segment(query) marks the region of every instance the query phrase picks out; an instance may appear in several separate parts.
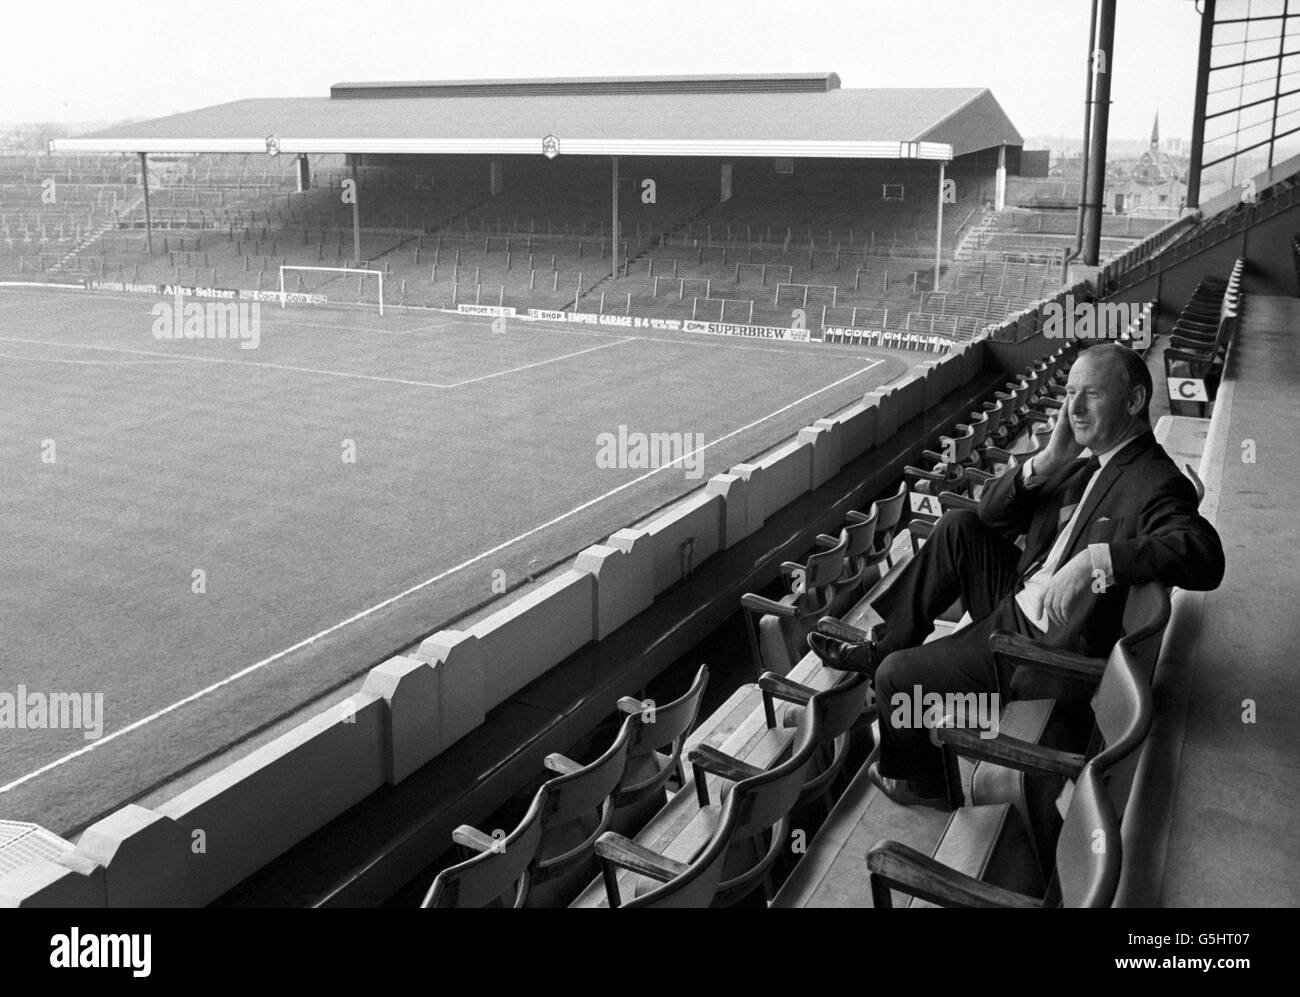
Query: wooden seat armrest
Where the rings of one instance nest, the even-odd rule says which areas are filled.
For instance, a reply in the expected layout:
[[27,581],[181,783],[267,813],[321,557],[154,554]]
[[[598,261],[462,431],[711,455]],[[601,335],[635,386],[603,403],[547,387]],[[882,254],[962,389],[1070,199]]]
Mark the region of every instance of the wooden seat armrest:
[[832,549],[840,543],[839,538],[831,536],[827,534],[818,534],[815,539],[816,546],[825,549]]
[[493,837],[470,825],[460,825],[453,830],[452,839],[454,843],[470,851],[478,853],[492,851],[495,844],[498,850],[501,846],[497,844],[501,839]]
[[1031,638],[999,630],[992,633],[989,638],[990,649],[996,658],[1009,661],[1014,665],[1033,668],[1062,677],[1098,683],[1106,666],[1106,660],[1047,646]]
[[1026,772],[1042,772],[1075,779],[1086,761],[1082,755],[1050,748],[1007,735],[999,734],[992,738],[981,737],[978,729],[944,726],[933,728],[933,737],[940,747],[975,761],[985,761]]
[[546,768],[561,775],[566,775],[581,770],[584,766],[560,753],[552,753],[545,756],[544,763]]
[[868,867],[872,876],[873,903],[877,907],[893,906],[887,891],[892,888],[930,902],[946,906],[993,908],[1042,908],[1041,901],[979,880],[947,867],[914,849],[893,840],[882,840],[872,847],[867,856]]
[[618,702],[617,707],[622,712],[631,715],[635,715],[640,714],[647,709],[647,703],[635,697],[629,696],[624,696]]
[[667,882],[683,874],[689,869],[688,865],[657,853],[616,832],[605,832],[595,842],[594,849],[602,864],[607,892],[611,908],[619,906],[620,900],[617,894],[617,878],[610,874],[612,867],[618,867],[660,882]]
[[746,593],[741,598],[742,608],[761,614],[768,614],[791,619],[795,618],[798,614],[797,608],[753,593]]
[[764,673],[759,680],[759,687],[765,695],[800,705],[807,705],[816,691],[808,686],[795,682],[785,677],[769,671]]
[[704,774],[708,773],[733,782],[739,782],[757,775],[763,774],[764,770],[735,758],[710,745],[702,744],[691,749],[688,755],[688,760],[692,766],[697,798],[701,807],[709,806],[709,800],[707,784]]
[[854,523],[861,523],[870,519],[870,515],[857,510],[848,510],[845,515],[846,519]]

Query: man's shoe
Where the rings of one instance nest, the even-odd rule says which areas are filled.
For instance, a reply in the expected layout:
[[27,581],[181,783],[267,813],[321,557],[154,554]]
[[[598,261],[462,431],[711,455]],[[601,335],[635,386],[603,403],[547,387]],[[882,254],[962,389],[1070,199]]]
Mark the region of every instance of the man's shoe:
[[907,780],[885,777],[879,773],[878,762],[873,761],[869,767],[868,774],[871,781],[882,793],[894,802],[902,806],[922,806],[944,811],[951,811],[946,795],[935,797],[924,797],[914,792]]
[[872,642],[860,643],[848,643],[815,631],[808,634],[807,641],[810,648],[826,666],[844,671],[859,672],[874,677],[877,665],[875,658],[875,646]]

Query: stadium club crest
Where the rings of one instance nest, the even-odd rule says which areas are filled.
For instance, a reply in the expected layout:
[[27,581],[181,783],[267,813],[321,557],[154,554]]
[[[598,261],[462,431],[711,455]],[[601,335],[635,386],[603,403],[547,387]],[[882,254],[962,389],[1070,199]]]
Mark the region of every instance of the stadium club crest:
[[549,134],[542,139],[542,153],[549,159],[553,159],[560,153],[560,143],[558,138],[554,134]]
[[273,135],[266,137],[266,153],[273,157],[280,155],[280,146],[278,138]]

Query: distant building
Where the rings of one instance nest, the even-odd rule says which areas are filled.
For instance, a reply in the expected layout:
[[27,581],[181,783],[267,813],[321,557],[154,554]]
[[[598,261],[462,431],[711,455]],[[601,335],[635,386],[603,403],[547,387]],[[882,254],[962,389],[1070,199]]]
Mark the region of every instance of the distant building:
[[1186,202],[1188,164],[1186,159],[1161,150],[1157,112],[1153,127],[1149,147],[1125,172],[1124,177],[1116,183],[1107,182],[1106,200],[1116,213],[1178,215]]

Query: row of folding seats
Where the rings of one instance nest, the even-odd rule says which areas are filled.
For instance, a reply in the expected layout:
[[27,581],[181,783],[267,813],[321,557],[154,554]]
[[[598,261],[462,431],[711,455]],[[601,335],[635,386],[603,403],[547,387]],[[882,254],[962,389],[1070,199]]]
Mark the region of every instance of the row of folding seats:
[[969,422],[957,425],[955,435],[939,437],[940,451],[923,450],[924,466],[907,466],[904,471],[912,519],[907,525],[914,552],[929,535],[941,514],[953,508],[975,509],[986,484],[1003,472],[1013,459],[1024,460],[1045,446],[1050,436],[1054,415],[1060,407],[1073,350],[1063,347],[1054,354],[1026,367],[1015,379],[1006,383],[980,411],[970,413]]
[[670,781],[684,782],[681,763],[686,735],[694,725],[709,676],[707,667],[701,666],[689,688],[675,701],[660,705],[626,696],[618,705],[627,715],[611,745],[595,760],[583,766],[556,752],[544,759],[546,768],[557,775],[540,786],[522,820],[512,831],[489,834],[464,824],[452,833],[453,842],[467,853],[467,858],[437,874],[426,895],[422,907],[561,906],[569,901],[596,871],[596,844],[607,834],[634,831],[666,802]]
[[[759,678],[753,687],[760,703],[744,722],[690,748],[682,765],[684,737],[693,724],[708,673],[702,667],[689,691],[666,707],[629,698],[619,704],[629,715],[609,749],[585,767],[553,754],[546,767],[560,774],[540,787],[521,823],[508,834],[457,828],[453,841],[475,854],[437,875],[424,906],[551,906],[567,902],[585,882],[573,906],[727,906],[768,901],[799,857],[789,844],[796,827],[806,838],[814,836],[851,774],[849,761],[859,762],[873,742],[869,727],[875,716],[867,677],[824,668],[804,653],[806,634],[821,616],[841,614],[870,595],[892,562],[891,550],[907,496],[906,484],[862,512],[851,512],[838,536],[822,535],[806,561],[781,565],[789,590],[779,601],[748,593],[743,599]],[[1050,397],[1067,357],[1062,351],[1028,368],[975,420],[999,441],[1016,448],[1034,400]],[[802,657],[800,681],[787,674]]]
[[1164,350],[1164,362],[1171,414],[1178,416],[1208,417],[1222,374],[1224,360],[1239,318],[1245,261],[1238,257],[1227,280],[1207,275],[1200,281],[1180,313],[1170,335],[1170,346]]
[[[995,633],[990,640],[995,652],[1021,666],[1092,686],[1090,731],[1084,739],[1069,739],[1040,718],[1060,711],[1056,701],[1016,700],[1006,705],[996,736],[945,724],[936,728],[933,736],[944,752],[952,814],[930,855],[889,838],[876,843],[866,855],[874,907],[892,907],[895,893],[911,897],[910,906],[1043,907],[1107,907],[1112,903],[1123,867],[1120,825],[1152,717],[1151,674],[1170,611],[1168,591],[1155,582],[1133,588],[1125,613],[1125,633],[1107,659],[1095,659],[1050,647],[1017,635]],[[969,800],[965,800],[957,759],[974,761]],[[1026,714],[1039,714],[1040,722],[1026,723]]]

